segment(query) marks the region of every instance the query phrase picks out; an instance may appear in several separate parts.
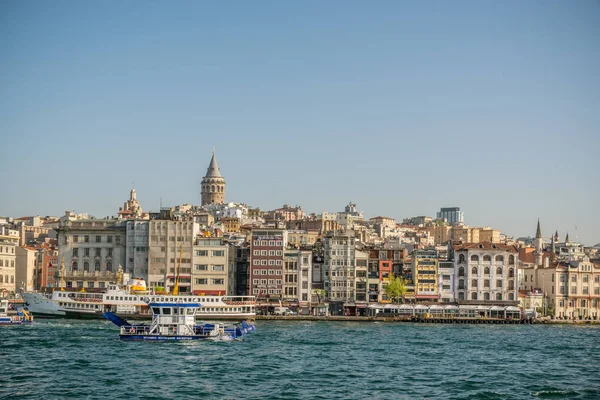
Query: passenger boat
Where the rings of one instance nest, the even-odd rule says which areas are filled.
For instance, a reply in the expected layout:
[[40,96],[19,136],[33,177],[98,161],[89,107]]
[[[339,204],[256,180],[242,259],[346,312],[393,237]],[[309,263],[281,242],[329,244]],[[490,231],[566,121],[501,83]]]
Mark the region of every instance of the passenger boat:
[[104,292],[94,292],[57,290],[49,294],[44,294],[36,292],[26,292],[21,295],[30,313],[43,318],[102,318],[103,312],[111,312],[124,316],[142,318],[151,318],[152,314],[148,307],[148,302],[198,303],[203,304],[197,314],[204,319],[246,319],[251,320],[255,318],[255,306],[256,302],[254,296],[215,296],[180,294],[156,294],[146,289],[141,290],[140,279],[135,279],[132,284],[124,285],[111,284]]
[[202,307],[200,303],[186,303],[152,302],[147,305],[152,311],[152,322],[148,324],[133,324],[111,312],[104,312],[103,317],[120,327],[120,340],[144,340],[148,341],[167,340],[198,340],[202,339],[219,340],[240,340],[249,332],[256,328],[244,321],[238,324],[227,326],[223,324],[196,324],[196,316]]
[[8,314],[9,304],[8,300],[0,300],[0,325],[15,325],[28,324],[33,322],[33,316],[25,310],[21,308],[17,308],[17,315],[9,316]]

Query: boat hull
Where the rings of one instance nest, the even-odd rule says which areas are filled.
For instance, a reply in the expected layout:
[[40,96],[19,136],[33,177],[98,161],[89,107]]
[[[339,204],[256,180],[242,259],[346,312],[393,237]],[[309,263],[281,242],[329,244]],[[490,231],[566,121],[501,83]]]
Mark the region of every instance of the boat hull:
[[186,340],[184,341],[193,340],[201,340],[208,338],[205,336],[185,336],[177,335],[173,336],[151,335],[120,335],[120,340],[131,341],[179,341]]

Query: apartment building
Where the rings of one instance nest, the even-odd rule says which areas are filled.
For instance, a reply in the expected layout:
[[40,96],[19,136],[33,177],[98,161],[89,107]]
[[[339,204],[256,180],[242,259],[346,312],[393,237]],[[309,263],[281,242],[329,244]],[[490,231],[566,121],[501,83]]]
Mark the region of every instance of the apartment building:
[[193,268],[191,277],[192,287],[192,293],[200,295],[223,295],[228,294],[229,276],[230,265],[229,246],[225,244],[222,238],[207,238],[199,237],[195,239],[193,250]]

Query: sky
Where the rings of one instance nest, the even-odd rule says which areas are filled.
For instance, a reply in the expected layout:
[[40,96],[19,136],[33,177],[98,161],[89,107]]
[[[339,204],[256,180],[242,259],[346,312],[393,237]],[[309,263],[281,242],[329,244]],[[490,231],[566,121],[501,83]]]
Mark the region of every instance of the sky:
[[227,182],[226,201],[242,202],[266,210],[286,204],[302,206],[306,212],[341,211],[351,201],[369,217],[380,215],[401,219],[418,215],[434,216],[441,207],[459,206],[470,226],[490,226],[512,236],[534,236],[538,217],[545,237],[557,230],[590,246],[600,242],[600,1],[373,1],[222,1],[103,1],[0,1],[0,182],[0,216],[63,215],[67,209],[102,217],[116,214],[134,184],[144,211],[185,203],[200,204],[200,184],[215,145],[220,169]]

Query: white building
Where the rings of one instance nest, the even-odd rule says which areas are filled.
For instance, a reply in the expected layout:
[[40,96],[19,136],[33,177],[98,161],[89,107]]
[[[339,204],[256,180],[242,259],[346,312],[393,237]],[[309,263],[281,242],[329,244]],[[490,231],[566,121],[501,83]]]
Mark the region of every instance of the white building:
[[457,301],[473,301],[477,302],[486,301],[498,302],[503,301],[518,301],[518,279],[517,275],[518,255],[517,247],[487,242],[480,243],[469,243],[455,247],[455,269],[456,279],[455,294]]
[[15,276],[16,256],[16,248],[19,242],[19,234],[17,230],[13,229],[8,225],[0,225],[0,297],[16,292]]
[[125,265],[125,224],[123,220],[109,219],[82,219],[72,218],[68,216],[61,218],[61,224],[58,229],[59,259],[64,260],[65,270],[65,279],[66,287],[89,288],[106,288],[110,282],[115,282],[115,274],[119,266]]

